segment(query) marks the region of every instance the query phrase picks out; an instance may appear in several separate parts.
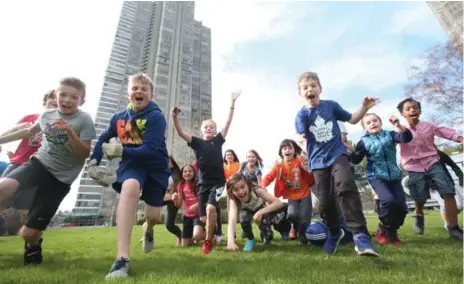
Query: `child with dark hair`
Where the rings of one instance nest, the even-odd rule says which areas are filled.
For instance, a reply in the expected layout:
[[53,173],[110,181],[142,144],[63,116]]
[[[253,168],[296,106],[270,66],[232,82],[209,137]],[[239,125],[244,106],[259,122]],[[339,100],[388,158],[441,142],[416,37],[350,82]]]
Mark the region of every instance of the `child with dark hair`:
[[401,164],[408,174],[409,178],[408,187],[416,205],[416,215],[413,227],[417,234],[424,234],[424,220],[423,207],[429,195],[429,180],[434,183],[437,191],[444,200],[446,211],[446,219],[448,223],[448,232],[451,237],[459,240],[463,240],[463,232],[458,223],[454,184],[447,176],[446,171],[440,163],[440,157],[434,145],[434,140],[436,136],[456,142],[463,143],[463,136],[453,129],[445,127],[438,126],[432,123],[419,120],[421,113],[421,104],[417,101],[411,98],[407,98],[398,104],[397,109],[406,120],[408,124],[406,127],[413,133],[413,140],[409,143],[400,145]]
[[312,174],[308,172],[307,166],[298,158],[304,155],[300,146],[294,140],[286,139],[281,142],[279,149],[279,155],[282,159],[282,163],[276,163],[270,172],[263,179],[261,186],[266,187],[275,180],[275,196],[284,198],[288,200],[287,218],[292,224],[297,231],[297,237],[300,243],[307,243],[305,232],[307,225],[310,223],[312,214],[311,187],[314,183],[314,178]]
[[177,237],[176,245],[179,246],[182,244],[182,232],[179,226],[175,225],[175,220],[179,209],[175,206],[176,198],[178,198],[177,185],[182,179],[182,174],[180,169],[177,163],[171,154],[169,157],[169,167],[171,171],[171,175],[166,193],[164,197],[164,205],[166,205],[165,225],[167,230],[173,234]]

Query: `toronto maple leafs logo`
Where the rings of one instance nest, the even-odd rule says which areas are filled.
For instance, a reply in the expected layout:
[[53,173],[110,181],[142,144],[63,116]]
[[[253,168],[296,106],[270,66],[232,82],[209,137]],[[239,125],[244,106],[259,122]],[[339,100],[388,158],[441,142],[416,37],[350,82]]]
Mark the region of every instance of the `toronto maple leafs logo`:
[[54,128],[53,129],[51,124],[47,123],[44,130],[44,134],[48,142],[52,144],[61,145],[65,144],[68,140],[68,136],[65,131],[61,129]]
[[331,121],[327,121],[327,122],[319,115],[318,114],[313,124],[309,129],[313,134],[317,143],[323,143],[329,141],[334,137],[333,134],[333,122]]

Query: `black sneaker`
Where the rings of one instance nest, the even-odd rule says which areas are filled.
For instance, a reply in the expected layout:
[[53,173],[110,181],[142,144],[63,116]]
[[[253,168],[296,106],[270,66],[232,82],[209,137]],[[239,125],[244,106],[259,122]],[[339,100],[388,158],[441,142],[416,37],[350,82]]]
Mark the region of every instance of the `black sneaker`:
[[414,231],[418,234],[424,234],[424,216],[422,215],[415,215],[414,218],[413,227]]
[[36,265],[41,264],[43,259],[42,252],[42,247],[41,247],[43,239],[41,237],[38,244],[37,245],[29,246],[26,241],[25,243],[24,252],[24,266],[31,265]]
[[457,224],[456,226],[450,227],[448,225],[448,232],[450,237],[461,241],[463,240],[463,231]]

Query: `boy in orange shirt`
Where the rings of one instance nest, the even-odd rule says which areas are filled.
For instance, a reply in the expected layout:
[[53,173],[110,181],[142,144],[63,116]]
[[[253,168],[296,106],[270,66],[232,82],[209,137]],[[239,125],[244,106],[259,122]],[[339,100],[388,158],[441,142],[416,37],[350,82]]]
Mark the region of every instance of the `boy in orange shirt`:
[[288,200],[287,218],[297,230],[297,236],[300,243],[307,243],[305,232],[307,226],[311,220],[312,212],[311,187],[314,183],[314,178],[312,174],[308,172],[307,167],[298,157],[302,155],[303,151],[294,140],[286,139],[281,142],[279,149],[279,155],[283,161],[275,164],[271,171],[264,177],[261,186],[266,187],[275,180],[275,190],[274,195]]

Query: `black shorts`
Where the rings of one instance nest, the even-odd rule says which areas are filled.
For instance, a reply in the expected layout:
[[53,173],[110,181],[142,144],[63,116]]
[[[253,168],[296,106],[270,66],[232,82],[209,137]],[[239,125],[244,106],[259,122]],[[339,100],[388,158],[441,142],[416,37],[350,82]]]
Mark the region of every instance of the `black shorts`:
[[[37,186],[35,185],[30,188],[25,188],[22,186],[20,186],[13,196],[6,200],[1,204],[0,208],[4,208],[6,209],[12,207],[21,210],[29,210],[32,204],[35,194],[37,190]],[[18,164],[10,163],[3,173],[1,177],[6,177],[10,173],[17,168],[22,165]]]
[[193,236],[193,230],[195,226],[203,226],[204,228],[204,224],[200,221],[200,219],[198,215],[191,217],[185,217],[185,215],[183,219],[182,238],[185,239],[191,239]]
[[221,197],[222,193],[224,189],[224,184],[220,184],[222,185],[199,185],[198,197],[199,207],[199,217],[202,217],[206,216],[206,205],[209,204],[214,205],[217,209],[219,206],[219,201]]
[[20,184],[20,188],[32,188],[33,186],[37,186],[37,192],[36,192],[29,210],[28,219],[25,225],[29,228],[45,231],[50,221],[55,214],[63,200],[70,190],[70,185],[60,181],[46,169],[40,161],[33,157],[27,162],[22,165],[8,174],[6,177],[16,180]]

